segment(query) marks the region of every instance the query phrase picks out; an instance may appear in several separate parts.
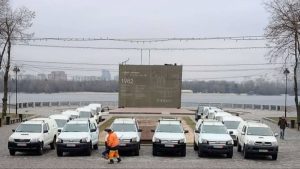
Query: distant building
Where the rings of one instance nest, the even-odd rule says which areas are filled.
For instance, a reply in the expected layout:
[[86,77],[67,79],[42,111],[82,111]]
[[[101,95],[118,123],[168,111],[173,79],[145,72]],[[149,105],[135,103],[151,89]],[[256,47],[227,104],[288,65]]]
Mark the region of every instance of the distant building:
[[18,73],[18,80],[35,80],[36,78],[37,77],[31,74],[21,74],[19,75]]
[[110,81],[111,79],[111,75],[109,71],[105,69],[102,69],[102,71],[101,80]]
[[37,79],[40,80],[46,80],[47,79],[47,75],[45,74],[37,74]]
[[48,75],[48,79],[51,80],[57,80],[66,81],[67,79],[67,74],[63,71],[53,71],[49,74]]
[[100,80],[100,77],[94,76],[73,76],[72,79],[74,81],[93,81]]

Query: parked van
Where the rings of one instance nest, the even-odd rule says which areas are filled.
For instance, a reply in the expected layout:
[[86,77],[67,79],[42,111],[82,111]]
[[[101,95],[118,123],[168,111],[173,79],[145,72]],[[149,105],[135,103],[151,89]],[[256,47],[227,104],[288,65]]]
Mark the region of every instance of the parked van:
[[75,119],[79,117],[79,112],[74,110],[68,110],[64,111],[60,114],[66,115],[71,117],[71,120]]
[[222,116],[220,119],[220,120],[226,127],[228,132],[232,132],[231,136],[234,142],[234,146],[238,145],[237,144],[237,138],[238,128],[239,124],[244,120],[240,117],[236,116]]
[[43,154],[43,150],[45,146],[50,145],[51,149],[55,149],[55,142],[58,134],[58,128],[56,123],[54,119],[46,118],[36,118],[25,122],[23,122],[14,130],[12,131],[14,132],[9,138],[8,143],[8,147],[10,155],[14,155],[17,151],[21,152],[34,151],[41,155]]
[[75,110],[79,112],[79,117],[77,118],[81,118],[88,119],[92,122],[95,122],[97,125],[97,117],[94,116],[90,107],[80,107],[82,108],[78,108]]
[[215,120],[221,121],[221,118],[227,116],[231,116],[233,115],[227,112],[222,111],[220,112],[221,111],[214,113],[213,118],[213,119],[217,119]]
[[[56,121],[58,129],[58,131],[63,129],[63,128],[68,121],[70,121],[70,117],[69,115],[55,114],[54,115],[50,115],[49,117],[50,119],[54,119]],[[58,133],[60,133],[59,131]]]
[[100,104],[92,103],[94,104],[90,104],[86,107],[90,107],[94,116],[97,116],[94,118],[98,120],[97,121],[98,123],[102,121],[102,111],[101,113],[102,109],[102,105]]

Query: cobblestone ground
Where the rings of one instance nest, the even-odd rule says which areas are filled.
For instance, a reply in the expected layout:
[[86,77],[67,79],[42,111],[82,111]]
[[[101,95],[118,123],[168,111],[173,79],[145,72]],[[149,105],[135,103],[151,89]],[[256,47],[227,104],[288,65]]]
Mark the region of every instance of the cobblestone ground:
[[[42,156],[38,156],[33,154],[21,153],[17,153],[16,156],[10,156],[7,147],[7,141],[12,129],[16,127],[16,125],[12,125],[8,126],[0,127],[0,168],[300,168],[300,132],[296,130],[287,129],[286,134],[286,141],[279,140],[279,151],[278,160],[272,161],[270,157],[254,157],[250,159],[243,159],[241,154],[237,152],[236,147],[234,149],[234,154],[232,160],[222,156],[211,156],[200,158],[190,145],[187,149],[187,156],[185,157],[170,156],[170,155],[158,157],[152,157],[152,147],[147,145],[141,147],[140,156],[122,156],[123,160],[120,164],[109,165],[106,160],[100,158],[100,153],[104,147],[100,147],[100,149],[93,152],[91,156],[87,156],[67,155],[63,157],[57,157],[56,152],[47,147]],[[254,114],[252,112],[241,115],[244,119],[259,119],[266,115],[261,113],[258,116],[255,111]],[[265,122],[270,125],[274,131],[278,131],[277,126],[268,122]]]

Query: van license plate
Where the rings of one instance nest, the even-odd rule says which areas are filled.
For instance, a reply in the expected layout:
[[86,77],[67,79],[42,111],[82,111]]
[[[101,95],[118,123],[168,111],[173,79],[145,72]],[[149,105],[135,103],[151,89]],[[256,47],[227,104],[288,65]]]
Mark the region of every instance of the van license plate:
[[19,146],[24,147],[28,145],[25,143],[18,143],[17,146]]
[[126,146],[126,144],[124,143],[120,143],[119,146]]
[[165,144],[165,147],[174,147],[174,145],[172,144]]
[[217,145],[213,146],[213,148],[222,149],[224,147],[221,145]]
[[74,144],[68,144],[65,146],[70,147],[76,147],[76,145]]
[[260,149],[259,152],[268,152],[268,150],[266,150]]

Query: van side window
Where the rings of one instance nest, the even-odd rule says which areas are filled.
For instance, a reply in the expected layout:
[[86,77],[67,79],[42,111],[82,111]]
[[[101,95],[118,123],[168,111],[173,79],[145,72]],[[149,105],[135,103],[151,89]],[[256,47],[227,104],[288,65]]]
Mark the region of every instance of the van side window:
[[48,131],[49,131],[49,127],[47,123],[44,123],[43,126],[43,131],[47,130]]
[[96,129],[96,127],[94,123],[90,123],[90,129]]
[[244,126],[242,130],[242,132],[246,132],[246,126]]

